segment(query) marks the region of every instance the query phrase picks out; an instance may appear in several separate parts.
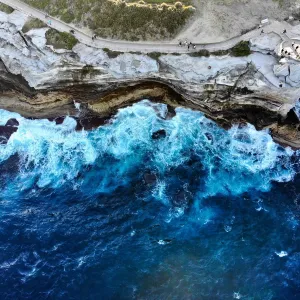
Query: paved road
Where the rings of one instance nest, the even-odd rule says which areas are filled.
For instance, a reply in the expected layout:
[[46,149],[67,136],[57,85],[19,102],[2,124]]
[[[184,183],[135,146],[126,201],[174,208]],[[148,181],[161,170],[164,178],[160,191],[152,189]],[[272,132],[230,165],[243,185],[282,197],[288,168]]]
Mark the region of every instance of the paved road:
[[[44,21],[51,20],[51,25],[49,26],[56,29],[59,31],[64,31],[69,32],[72,28],[75,32],[75,36],[81,43],[98,48],[108,48],[115,51],[129,52],[130,51],[147,53],[151,52],[180,53],[187,53],[188,51],[186,47],[179,47],[175,42],[133,42],[116,40],[112,40],[97,38],[96,42],[91,39],[92,35],[75,26],[75,25],[68,24],[54,17],[45,18],[45,13],[28,5],[21,1],[17,0],[0,0],[1,2],[10,6],[26,14]],[[225,50],[229,49],[242,40],[248,40],[259,35],[261,30],[256,29],[240,36],[221,42],[208,44],[204,44],[196,43],[197,47],[196,51],[205,49],[210,51]],[[290,25],[285,22],[277,22],[275,21],[264,27],[264,32],[274,32],[280,34],[285,41],[286,37],[282,33],[283,29],[291,30]]]

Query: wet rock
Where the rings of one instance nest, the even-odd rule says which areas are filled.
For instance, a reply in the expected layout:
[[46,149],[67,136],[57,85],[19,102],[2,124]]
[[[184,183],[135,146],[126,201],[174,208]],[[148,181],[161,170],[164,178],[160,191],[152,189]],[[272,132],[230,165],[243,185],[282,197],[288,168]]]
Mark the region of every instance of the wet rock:
[[174,108],[175,107],[173,107],[169,105],[167,105],[167,109],[168,111],[166,117],[166,119],[172,119],[175,115],[176,117],[176,112]]
[[54,119],[55,123],[57,124],[55,125],[59,125],[63,123],[65,119],[65,116],[60,116],[62,117],[58,117]]
[[152,134],[152,139],[156,140],[158,139],[165,138],[166,136],[166,131],[163,129],[161,129],[157,131]]
[[287,114],[285,121],[284,119],[284,124],[292,124],[294,125],[299,124],[300,121],[294,109],[291,109]]
[[211,141],[213,140],[213,138],[212,134],[206,132],[205,135],[208,140]]
[[99,127],[100,126],[105,125],[108,121],[108,119],[107,118],[103,118],[96,116],[90,116],[90,117],[79,119],[77,119],[77,122],[76,131],[83,130],[81,129],[87,130],[91,130]]
[[156,176],[155,174],[150,172],[146,172],[143,176],[143,177],[145,184],[150,185],[155,184],[156,182]]
[[[1,163],[0,164],[0,177],[1,175],[1,174],[5,174],[7,177],[7,174],[15,174],[19,171],[20,159],[19,155],[17,153],[11,156],[6,160]],[[1,145],[1,141],[0,143]]]
[[19,122],[14,118],[11,118],[13,119],[9,119],[6,123],[5,126],[19,127],[17,126],[19,126]]
[[18,129],[17,127],[7,126],[0,126],[0,144],[6,144],[13,133],[17,131]]

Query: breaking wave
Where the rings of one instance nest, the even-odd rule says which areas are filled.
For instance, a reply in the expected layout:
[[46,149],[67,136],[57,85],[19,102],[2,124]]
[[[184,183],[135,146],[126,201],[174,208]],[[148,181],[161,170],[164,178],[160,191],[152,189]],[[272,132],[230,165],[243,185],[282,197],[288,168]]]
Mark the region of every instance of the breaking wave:
[[277,145],[266,130],[258,131],[251,125],[235,126],[227,131],[219,127],[200,112],[179,108],[172,119],[165,105],[152,103],[146,100],[120,110],[106,125],[90,131],[76,131],[76,121],[68,116],[61,125],[45,120],[28,120],[15,113],[0,110],[0,126],[13,117],[19,121],[19,127],[6,144],[0,146],[0,295],[5,299],[216,299],[300,299],[299,268],[300,264],[299,241],[300,193],[299,154],[290,149]]
[[[290,148],[285,149],[274,143],[267,131],[257,131],[252,125],[234,126],[228,131],[221,129],[212,121],[206,118],[202,113],[181,108],[176,109],[176,116],[167,120],[167,107],[162,104],[153,104],[146,100],[121,110],[109,124],[92,131],[75,131],[76,123],[74,119],[67,117],[61,125],[45,120],[27,120],[17,114],[1,111],[1,122],[4,123],[12,117],[17,118],[20,124],[18,131],[12,135],[7,145],[0,145],[0,163],[17,153],[20,160],[20,172],[11,184],[22,190],[47,187],[58,188],[66,184],[72,184],[75,189],[92,185],[94,193],[109,192],[121,186],[126,186],[132,179],[132,174],[146,168],[155,172],[158,182],[154,190],[162,192],[152,192],[158,197],[162,197],[164,193],[161,189],[169,189],[166,178],[171,170],[187,164],[196,165],[199,176],[199,190],[196,197],[205,197],[220,194],[229,194],[238,195],[250,189],[265,191],[270,189],[272,181],[282,182],[291,180],[295,174],[290,158],[294,153]],[[166,136],[159,139],[153,139],[152,134],[159,130],[165,130]]]

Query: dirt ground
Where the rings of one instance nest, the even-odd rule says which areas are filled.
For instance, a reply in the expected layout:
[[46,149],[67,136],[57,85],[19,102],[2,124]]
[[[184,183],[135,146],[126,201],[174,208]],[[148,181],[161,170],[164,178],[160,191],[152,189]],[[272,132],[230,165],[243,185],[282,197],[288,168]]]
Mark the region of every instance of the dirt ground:
[[278,20],[282,20],[288,16],[296,14],[300,12],[300,0],[194,0],[194,4],[197,8],[195,15],[176,38],[176,39],[187,39],[193,42],[202,43],[219,42],[241,34],[258,26],[261,20],[266,18]]

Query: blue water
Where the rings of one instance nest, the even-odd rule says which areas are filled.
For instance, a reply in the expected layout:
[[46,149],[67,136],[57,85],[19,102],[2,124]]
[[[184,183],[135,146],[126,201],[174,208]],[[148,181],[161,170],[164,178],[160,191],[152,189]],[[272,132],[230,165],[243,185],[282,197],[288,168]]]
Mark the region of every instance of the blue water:
[[[267,131],[256,131],[253,126],[233,127],[227,132],[198,112],[180,108],[172,119],[168,118],[166,106],[143,101],[122,110],[106,125],[91,131],[75,131],[76,122],[68,117],[61,126],[47,120],[27,120],[17,114],[0,110],[0,125],[12,118],[17,118],[20,124],[18,131],[12,135],[7,145],[0,145],[0,299],[300,299],[300,240],[299,236],[300,208],[300,178],[299,153],[275,144]],[[166,137],[154,140],[151,135],[159,129],[166,130]]]

